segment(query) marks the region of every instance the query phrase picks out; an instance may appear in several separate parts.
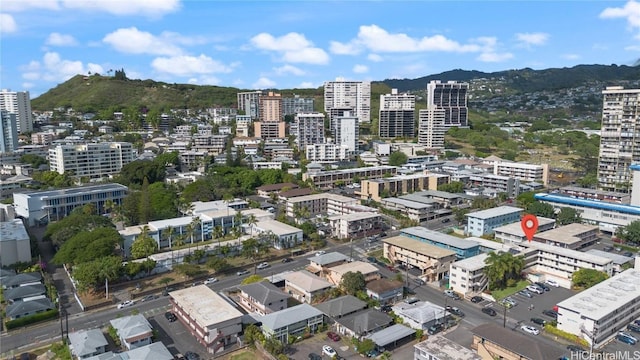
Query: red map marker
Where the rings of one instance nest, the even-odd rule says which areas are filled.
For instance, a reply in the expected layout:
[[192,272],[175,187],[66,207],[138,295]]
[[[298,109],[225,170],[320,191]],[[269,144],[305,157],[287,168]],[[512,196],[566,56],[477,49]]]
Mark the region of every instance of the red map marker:
[[538,220],[536,216],[531,214],[526,214],[521,220],[521,226],[529,242],[531,242],[533,238],[533,237],[537,230],[539,225]]

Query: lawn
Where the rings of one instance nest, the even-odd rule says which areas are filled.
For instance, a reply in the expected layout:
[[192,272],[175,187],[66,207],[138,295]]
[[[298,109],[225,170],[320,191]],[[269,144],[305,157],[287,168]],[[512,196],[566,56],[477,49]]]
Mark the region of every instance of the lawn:
[[519,291],[525,288],[530,284],[527,280],[520,280],[515,286],[506,288],[501,290],[492,290],[491,294],[497,302],[498,301]]
[[241,352],[233,355],[228,359],[231,360],[255,360],[256,358],[256,354],[252,352],[245,350]]

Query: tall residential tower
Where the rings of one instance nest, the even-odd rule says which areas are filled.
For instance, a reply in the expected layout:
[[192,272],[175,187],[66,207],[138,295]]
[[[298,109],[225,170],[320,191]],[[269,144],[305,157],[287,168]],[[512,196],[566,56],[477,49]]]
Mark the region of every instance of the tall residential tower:
[[385,94],[380,96],[379,125],[379,134],[380,138],[415,137],[415,95],[403,94],[398,94],[397,89],[392,89],[391,94]]
[[336,81],[329,81],[324,83],[324,111],[331,115],[331,109],[336,108],[350,108],[353,115],[358,116],[360,123],[370,123],[371,95],[371,83],[368,81],[347,81],[342,78],[337,78]]
[[18,133],[25,133],[33,131],[33,120],[31,108],[29,92],[14,92],[8,89],[2,89],[0,92],[0,110],[5,110],[11,113],[16,114],[17,128]]
[[443,83],[437,80],[432,80],[427,85],[427,108],[439,108],[444,109],[445,114],[444,119],[444,125],[446,128],[453,127],[468,127],[468,117],[467,94],[469,87],[469,83],[462,83],[454,81],[450,81]]

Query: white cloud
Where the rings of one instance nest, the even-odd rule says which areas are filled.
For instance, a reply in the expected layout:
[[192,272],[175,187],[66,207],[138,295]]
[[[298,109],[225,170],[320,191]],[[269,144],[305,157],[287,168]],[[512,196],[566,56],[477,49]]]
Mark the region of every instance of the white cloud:
[[624,48],[627,51],[633,51],[640,52],[640,45],[632,45]]
[[311,88],[315,88],[318,86],[313,86],[315,85],[311,82],[302,82],[301,84],[296,87],[299,88],[306,88],[304,89]]
[[22,88],[26,89],[30,89],[34,87],[35,85],[34,83],[28,82],[23,82],[22,84]]
[[267,33],[261,33],[250,39],[250,43],[256,48],[261,50],[278,52],[282,56],[281,60],[287,62],[294,63],[325,64],[329,62],[329,55],[322,49],[315,47],[311,41],[307,40],[305,36],[298,33],[292,32],[277,38]]
[[130,28],[122,28],[108,34],[103,38],[103,42],[109,44],[116,50],[123,53],[138,54],[171,55],[181,54],[182,50],[173,44],[165,38],[155,36],[148,32],[138,30],[135,26]]
[[285,75],[289,74],[297,76],[301,76],[306,74],[303,70],[291,65],[287,64],[286,65],[276,68],[273,69],[277,75]]
[[331,41],[329,49],[331,53],[339,55],[355,55],[360,54],[361,50],[357,44],[353,43],[348,43],[346,44],[335,41]]
[[55,0],[4,0],[2,3],[3,11],[12,12],[17,12],[34,9],[60,10],[60,6],[59,1]]
[[372,54],[374,53],[367,55],[367,59],[373,62],[382,62],[384,60],[383,57],[377,54]]
[[222,63],[202,54],[198,57],[181,55],[170,57],[160,57],[153,60],[151,65],[156,71],[168,74],[186,76],[196,74],[227,73],[232,71],[231,67],[227,66]]
[[55,46],[73,46],[77,45],[77,42],[73,36],[65,34],[61,34],[56,32],[52,32],[49,36],[46,41],[46,45]]
[[540,46],[545,44],[549,38],[549,34],[540,32],[533,33],[516,33],[516,40],[520,43],[518,44],[525,47],[536,46]]
[[603,19],[615,19],[622,18],[626,19],[628,24],[630,28],[640,28],[640,3],[632,0],[626,3],[623,7],[611,7],[607,8],[600,13],[599,17]]
[[37,80],[41,79],[50,82],[63,82],[76,75],[81,74],[87,74],[88,72],[97,73],[104,73],[103,67],[97,64],[89,63],[85,64],[81,61],[75,61],[62,59],[58,53],[52,52],[47,52],[44,56],[42,62],[38,61],[32,61],[27,64],[20,67],[20,70],[23,71],[22,77],[27,80]]
[[55,10],[78,10],[90,12],[102,12],[118,16],[137,15],[154,18],[179,10],[181,6],[180,0],[132,0],[120,1],[96,0],[92,1],[82,0],[3,0],[3,10],[9,12],[14,12],[38,9]]
[[355,73],[361,74],[366,73],[370,70],[369,69],[366,65],[357,64],[353,67],[352,71]]
[[17,25],[14,19],[11,15],[2,13],[1,15],[0,13],[0,33],[11,33],[17,31]]
[[576,60],[580,58],[580,55],[576,54],[564,54],[560,56],[564,59],[571,60]]
[[487,62],[502,62],[513,58],[513,54],[507,52],[507,53],[486,52],[481,54],[476,58],[478,61]]
[[273,88],[276,86],[276,82],[271,80],[268,78],[264,77],[260,77],[256,82],[252,84],[252,88],[255,89],[260,89]]

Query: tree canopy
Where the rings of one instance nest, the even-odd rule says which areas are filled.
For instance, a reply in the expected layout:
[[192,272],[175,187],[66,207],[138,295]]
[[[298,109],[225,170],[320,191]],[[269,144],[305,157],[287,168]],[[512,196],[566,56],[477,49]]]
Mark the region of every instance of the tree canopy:
[[66,241],[81,231],[90,231],[97,228],[114,227],[113,223],[106,217],[95,214],[95,210],[93,210],[93,214],[88,214],[92,208],[91,206],[86,206],[81,208],[77,208],[68,216],[56,222],[50,223],[47,226],[43,239],[46,241],[50,240],[59,247]]
[[549,218],[555,218],[555,211],[552,205],[547,203],[543,203],[538,201],[533,201],[527,205],[526,210],[529,213],[538,216]]
[[637,221],[633,221],[626,226],[622,226],[618,227],[614,235],[619,238],[628,243],[636,244],[640,244],[640,221],[636,220]]
[[99,288],[107,279],[110,281],[115,281],[121,276],[123,268],[121,258],[117,256],[107,256],[103,257],[100,257],[88,262],[81,263],[73,267],[72,274],[77,283],[78,291],[82,293],[92,288]]
[[489,281],[489,288],[493,290],[498,289],[504,289],[507,285],[509,280],[511,279],[515,280],[520,278],[522,270],[524,267],[524,258],[521,256],[515,256],[508,252],[490,252],[485,260],[486,265],[485,272]]
[[607,279],[608,275],[604,272],[593,269],[586,268],[582,268],[574,272],[572,276],[572,283],[574,287],[582,288],[585,289],[597,284]]
[[135,259],[144,258],[149,256],[156,252],[158,248],[157,242],[150,236],[146,234],[142,235],[138,236],[131,246],[131,256]]
[[103,227],[88,231],[82,231],[76,234],[68,240],[64,242],[53,258],[53,262],[57,264],[79,264],[92,261],[100,258],[109,256],[114,254],[116,245],[120,243],[122,239],[119,233],[113,228],[107,228]]
[[394,166],[401,166],[407,163],[408,159],[408,156],[404,153],[400,151],[395,151],[397,152],[392,152],[390,156],[389,157],[389,165]]
[[556,219],[558,225],[567,225],[573,223],[581,223],[582,219],[580,215],[576,210],[577,209],[567,207],[563,207],[559,212]]
[[343,290],[348,294],[353,295],[365,289],[366,283],[364,275],[360,272],[353,272],[349,271],[343,275],[340,285]]

